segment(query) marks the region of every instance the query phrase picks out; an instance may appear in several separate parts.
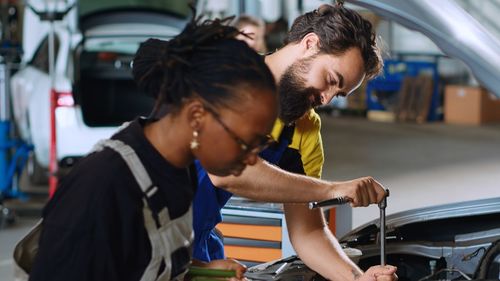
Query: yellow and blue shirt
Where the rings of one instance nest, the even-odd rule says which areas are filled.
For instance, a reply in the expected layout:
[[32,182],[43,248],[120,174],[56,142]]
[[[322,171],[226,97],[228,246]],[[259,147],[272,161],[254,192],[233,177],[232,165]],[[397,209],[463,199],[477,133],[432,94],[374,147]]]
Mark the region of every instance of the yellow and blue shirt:
[[[276,121],[271,134],[278,143],[262,152],[260,156],[267,161],[278,166],[283,169],[295,173],[303,174],[320,179],[324,160],[323,146],[320,133],[321,123],[320,117],[314,110],[310,110],[305,116],[295,122],[294,126],[290,127],[285,125],[280,119]],[[193,258],[208,262],[212,260],[225,258],[223,244],[220,237],[214,231],[217,224],[222,221],[221,210],[233,194],[219,188],[215,188],[202,166],[196,161],[197,174],[198,178],[198,188],[196,192],[193,204],[193,226],[195,234]]]
[[[320,130],[321,126],[321,121],[319,115],[313,110],[311,110],[303,117],[295,122],[295,128],[291,142],[288,146],[287,150],[278,164],[279,167],[289,171],[294,172],[293,170],[286,168],[299,162],[303,168],[302,174],[317,178],[320,178],[322,173],[322,167],[324,163],[324,153]],[[275,123],[271,134],[276,141],[279,137],[285,126],[285,125],[279,118]]]

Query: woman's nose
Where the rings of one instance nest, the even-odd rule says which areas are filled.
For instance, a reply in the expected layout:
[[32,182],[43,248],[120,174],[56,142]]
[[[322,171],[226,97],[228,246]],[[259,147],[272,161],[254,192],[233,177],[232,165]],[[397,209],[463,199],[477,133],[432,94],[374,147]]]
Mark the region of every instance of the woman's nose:
[[248,165],[252,166],[250,165],[255,165],[257,161],[258,157],[259,156],[255,153],[252,152],[248,154],[244,160],[244,164]]

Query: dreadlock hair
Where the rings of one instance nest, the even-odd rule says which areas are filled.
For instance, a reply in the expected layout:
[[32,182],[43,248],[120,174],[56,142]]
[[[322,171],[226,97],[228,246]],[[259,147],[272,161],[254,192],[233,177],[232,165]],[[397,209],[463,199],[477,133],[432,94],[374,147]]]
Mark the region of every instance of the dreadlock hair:
[[375,78],[381,71],[383,67],[383,62],[380,49],[377,45],[376,36],[372,28],[372,24],[355,11],[344,7],[340,1],[335,6],[324,4],[317,9],[300,16],[296,18],[292,26],[285,39],[285,44],[296,43],[303,39],[308,33],[315,33],[319,38],[319,46],[320,52],[330,54],[339,55],[353,47],[359,47],[363,58],[367,79]]
[[200,23],[200,18],[195,19],[195,11],[193,11],[193,17],[180,34],[168,41],[156,39],[149,39],[141,44],[135,56],[133,63],[133,76],[140,89],[156,98],[156,104],[152,116],[163,106],[167,106],[167,112],[180,107],[185,100],[196,96],[215,107],[230,107],[245,98],[242,91],[236,90],[246,87],[265,89],[269,90],[277,96],[275,82],[272,74],[262,58],[242,41],[234,39],[240,32],[235,28],[227,25],[233,18],[207,20]]

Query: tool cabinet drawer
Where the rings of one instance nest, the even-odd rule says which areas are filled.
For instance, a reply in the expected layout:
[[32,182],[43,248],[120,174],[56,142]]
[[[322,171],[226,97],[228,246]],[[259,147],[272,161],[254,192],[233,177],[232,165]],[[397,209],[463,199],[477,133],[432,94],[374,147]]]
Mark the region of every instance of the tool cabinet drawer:
[[217,225],[217,229],[222,232],[224,239],[224,246],[226,257],[236,259],[248,265],[276,260],[294,253],[290,243],[283,214],[279,212],[272,213],[256,211],[241,210],[226,207],[222,209],[223,217],[223,221]]

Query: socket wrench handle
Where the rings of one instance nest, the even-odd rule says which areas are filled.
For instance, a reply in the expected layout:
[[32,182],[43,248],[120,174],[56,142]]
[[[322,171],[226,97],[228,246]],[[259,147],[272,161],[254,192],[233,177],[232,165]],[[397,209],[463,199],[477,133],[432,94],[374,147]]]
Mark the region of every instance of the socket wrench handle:
[[309,205],[309,209],[323,208],[328,209],[336,206],[345,204],[350,202],[350,198],[349,200],[347,197],[339,197],[319,202],[310,202]]
[[386,194],[384,198],[378,205],[380,212],[380,222],[379,220],[380,228],[380,251],[381,265],[386,265],[386,215],[385,210],[387,206],[387,197],[388,197],[390,193],[388,189],[386,189],[385,192]]

